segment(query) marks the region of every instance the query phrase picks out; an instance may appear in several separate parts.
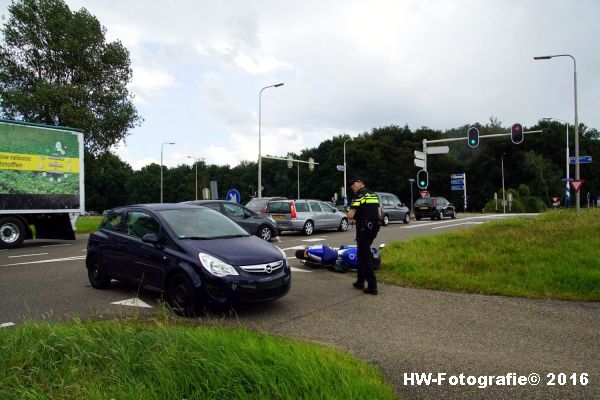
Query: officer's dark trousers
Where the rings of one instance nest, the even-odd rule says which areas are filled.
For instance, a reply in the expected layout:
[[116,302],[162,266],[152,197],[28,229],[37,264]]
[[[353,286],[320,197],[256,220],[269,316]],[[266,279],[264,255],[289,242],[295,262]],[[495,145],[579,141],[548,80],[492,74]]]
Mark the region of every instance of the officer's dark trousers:
[[373,257],[371,251],[371,246],[378,232],[378,228],[376,225],[373,229],[363,228],[358,228],[357,239],[358,266],[357,271],[358,274],[357,281],[360,285],[366,281],[369,289],[373,290],[377,290],[377,283],[374,272],[374,268]]

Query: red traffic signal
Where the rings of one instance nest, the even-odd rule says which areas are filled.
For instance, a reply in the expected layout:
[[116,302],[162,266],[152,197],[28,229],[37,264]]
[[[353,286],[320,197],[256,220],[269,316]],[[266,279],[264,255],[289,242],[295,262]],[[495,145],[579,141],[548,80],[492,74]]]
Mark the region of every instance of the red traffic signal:
[[516,123],[512,125],[511,130],[511,140],[514,144],[518,144],[522,143],[524,139],[524,135],[522,125],[518,123]]
[[479,132],[477,128],[475,127],[471,127],[468,129],[467,136],[467,142],[469,147],[474,148],[478,146],[479,142]]

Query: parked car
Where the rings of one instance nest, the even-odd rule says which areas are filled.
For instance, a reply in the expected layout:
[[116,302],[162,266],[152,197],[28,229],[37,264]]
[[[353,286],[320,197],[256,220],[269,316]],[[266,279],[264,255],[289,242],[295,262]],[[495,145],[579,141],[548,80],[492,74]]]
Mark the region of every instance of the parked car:
[[396,195],[390,193],[380,192],[376,192],[379,198],[381,210],[382,210],[382,226],[388,226],[390,221],[402,221],[407,225],[410,221],[410,211],[408,207],[400,201]]
[[337,229],[341,231],[347,231],[348,227],[348,219],[346,214],[323,202],[318,200],[309,200],[301,199],[299,200],[278,200],[269,202],[266,212],[276,220],[279,231],[296,231],[301,232],[308,236],[312,234],[315,230],[330,229]]
[[193,315],[201,303],[252,303],[272,301],[288,293],[291,283],[291,271],[284,252],[278,248],[255,236],[249,234],[232,220],[209,208],[183,204],[165,204],[136,205],[121,207],[109,211],[97,231],[90,235],[87,248],[86,266],[90,283],[95,289],[107,289],[114,279],[164,293],[169,304],[177,312],[186,316]]
[[440,220],[444,217],[450,217],[454,220],[457,215],[455,207],[453,204],[443,197],[433,197],[431,198],[423,198],[416,200],[414,206],[415,218],[418,220],[429,217],[432,219],[436,218]]
[[288,199],[285,197],[278,196],[280,197],[267,197],[255,198],[249,201],[245,206],[249,209],[255,212],[265,214],[267,205],[271,201]]
[[251,234],[256,235],[269,242],[273,238],[278,236],[277,222],[270,216],[257,213],[243,206],[224,200],[196,200],[183,203],[203,206],[213,209],[223,214],[231,219]]

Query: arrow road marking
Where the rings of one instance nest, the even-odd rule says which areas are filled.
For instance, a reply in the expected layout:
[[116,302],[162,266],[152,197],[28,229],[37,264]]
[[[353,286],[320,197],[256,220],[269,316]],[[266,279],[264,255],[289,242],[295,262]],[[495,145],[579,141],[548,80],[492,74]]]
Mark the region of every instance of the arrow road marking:
[[296,272],[313,272],[311,271],[310,271],[294,267],[290,267],[291,269],[291,271]]
[[291,250],[296,250],[303,249],[307,246],[298,245],[300,246],[296,246],[287,248],[280,249],[284,251]]
[[14,326],[16,325],[12,322],[6,322],[8,323],[4,323],[0,324],[0,328],[5,328],[13,326]]
[[128,306],[144,308],[151,308],[153,307],[149,305],[138,298],[131,298],[133,299],[129,299],[113,302],[110,304]]
[[300,241],[307,242],[311,242],[322,241],[326,239],[327,238],[315,238],[311,239],[305,239]]

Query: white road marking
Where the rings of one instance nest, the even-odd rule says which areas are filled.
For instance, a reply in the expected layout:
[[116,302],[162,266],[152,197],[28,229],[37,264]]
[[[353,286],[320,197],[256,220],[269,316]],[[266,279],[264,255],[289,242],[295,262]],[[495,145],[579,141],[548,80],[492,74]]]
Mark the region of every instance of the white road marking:
[[4,323],[0,324],[0,328],[5,328],[13,326],[14,326],[16,325],[12,322],[6,322],[8,323]]
[[48,245],[40,246],[44,248],[47,247],[53,247],[66,246],[70,246],[72,245],[68,243],[66,244],[60,244]]
[[19,265],[34,264],[43,263],[56,262],[69,261],[85,259],[87,257],[85,256],[75,256],[73,257],[60,258],[56,259],[42,260],[27,262],[16,263],[8,264],[4,264],[0,266],[14,266]]
[[113,302],[110,304],[128,306],[146,308],[151,308],[153,307],[149,305],[138,298],[131,298],[133,299],[128,299],[120,301]]
[[326,239],[326,237],[322,237],[324,238],[320,238],[304,239],[300,241],[307,242],[311,242],[322,241]]
[[300,246],[296,246],[287,248],[280,249],[284,251],[291,250],[296,250],[303,249],[307,246],[298,245]]
[[519,214],[486,214],[479,216],[460,218],[453,220],[432,221],[428,222],[427,221],[419,223],[410,224],[406,226],[400,227],[400,229],[407,229],[416,228],[433,225],[437,225],[447,223],[458,221],[464,222],[470,220],[477,220],[495,218],[503,218],[521,216],[535,216],[540,215],[535,213],[523,213]]
[[82,252],[87,252],[87,249],[83,249]]
[[35,256],[46,255],[50,253],[37,253],[35,254],[30,254],[18,255],[8,256],[8,258],[15,258],[26,257]]
[[468,221],[468,222],[459,223],[450,225],[441,226],[432,228],[432,230],[440,229],[458,226],[463,225],[477,225],[485,223],[485,222]]
[[311,271],[310,271],[298,268],[293,267],[289,267],[291,268],[291,271],[296,272],[313,272]]

